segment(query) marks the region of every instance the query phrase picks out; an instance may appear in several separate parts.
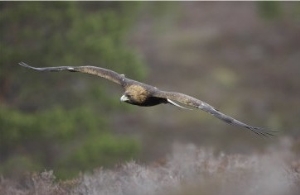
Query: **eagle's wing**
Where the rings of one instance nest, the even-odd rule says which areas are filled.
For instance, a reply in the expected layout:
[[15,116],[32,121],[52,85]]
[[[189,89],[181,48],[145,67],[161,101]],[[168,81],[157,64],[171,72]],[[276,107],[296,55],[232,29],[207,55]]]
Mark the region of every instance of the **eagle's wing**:
[[258,127],[251,126],[244,123],[235,119],[234,118],[224,114],[213,107],[207,103],[193,97],[189,96],[185,94],[174,92],[170,92],[162,91],[157,89],[151,93],[155,97],[166,98],[167,100],[171,100],[176,101],[183,104],[200,109],[211,114],[221,120],[225,122],[233,125],[240,126],[244,127],[252,131],[257,134],[267,136],[272,135],[271,131],[268,131],[262,128]]
[[27,64],[23,62],[20,62],[19,65],[28,68],[38,71],[52,71],[56,72],[59,71],[63,71],[78,72],[90,74],[102,77],[120,85],[125,86],[128,79],[123,75],[121,74],[119,74],[111,70],[98,67],[90,66],[77,66],[79,67],[71,66],[66,66],[52,67],[48,67],[38,68],[30,66]]

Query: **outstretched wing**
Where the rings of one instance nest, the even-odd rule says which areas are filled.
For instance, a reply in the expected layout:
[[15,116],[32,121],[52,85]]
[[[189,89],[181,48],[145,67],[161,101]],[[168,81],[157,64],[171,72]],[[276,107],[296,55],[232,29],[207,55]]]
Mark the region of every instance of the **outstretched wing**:
[[224,114],[213,107],[207,103],[195,98],[181,93],[161,91],[157,89],[153,92],[153,96],[156,97],[164,98],[179,102],[180,103],[193,107],[200,109],[211,114],[221,120],[225,122],[233,125],[240,126],[244,127],[252,131],[257,134],[267,136],[272,135],[272,133],[271,132],[259,127],[256,127],[248,125],[229,116]]
[[98,67],[90,66],[80,66],[76,67],[72,66],[66,66],[52,67],[48,67],[38,68],[30,66],[27,64],[23,62],[20,62],[19,65],[28,68],[38,71],[51,71],[55,72],[62,71],[79,72],[84,73],[95,75],[109,80],[120,85],[125,86],[128,79],[123,75],[117,73],[111,70]]

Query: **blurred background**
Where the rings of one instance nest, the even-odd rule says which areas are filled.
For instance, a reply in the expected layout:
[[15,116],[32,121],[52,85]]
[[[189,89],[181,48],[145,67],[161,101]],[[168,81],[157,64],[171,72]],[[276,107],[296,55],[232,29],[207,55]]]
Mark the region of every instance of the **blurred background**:
[[[263,151],[276,145],[278,137],[293,137],[293,151],[298,155],[300,150],[300,35],[300,4],[296,2],[0,2],[0,170],[0,174],[9,177],[18,177],[29,171],[38,171],[53,169],[59,178],[68,178],[76,176],[80,171],[89,171],[98,167],[111,167],[130,160],[134,160],[140,163],[150,163],[163,160],[168,155],[174,144],[193,144],[199,147],[212,147],[215,152],[238,153],[244,154]],[[88,75],[67,72],[55,73],[40,73],[18,66],[21,61],[37,67],[66,65],[70,66],[91,65],[108,68],[132,78],[155,86],[164,90],[182,92],[198,98],[212,105],[223,112],[251,125],[281,131],[277,137],[270,139],[264,139],[245,129],[228,125],[201,111],[186,111],[167,105],[145,108],[120,103],[119,99],[123,92],[120,87],[103,79]]]

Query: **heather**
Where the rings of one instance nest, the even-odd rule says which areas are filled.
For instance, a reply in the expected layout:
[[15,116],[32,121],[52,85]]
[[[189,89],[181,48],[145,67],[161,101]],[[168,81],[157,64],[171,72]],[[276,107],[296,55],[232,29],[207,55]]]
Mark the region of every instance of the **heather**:
[[18,182],[2,178],[0,182],[0,194],[7,194],[25,195],[30,194],[63,194],[86,195],[104,195],[108,194],[121,195],[158,195],[162,194],[177,195],[186,194],[190,195],[199,194],[222,194],[226,195],[235,194],[253,195],[251,194],[295,195],[300,192],[300,158],[292,150],[292,139],[286,138],[281,139],[276,147],[266,149],[264,152],[245,155],[241,154],[237,154],[215,153],[212,148],[199,148],[192,144],[186,145],[178,144],[174,144],[172,153],[164,159],[145,165],[133,161],[121,164],[111,169],[96,168],[90,173],[84,173],[77,177],[71,180],[59,181],[55,179],[55,172],[50,170],[39,173],[31,173]]

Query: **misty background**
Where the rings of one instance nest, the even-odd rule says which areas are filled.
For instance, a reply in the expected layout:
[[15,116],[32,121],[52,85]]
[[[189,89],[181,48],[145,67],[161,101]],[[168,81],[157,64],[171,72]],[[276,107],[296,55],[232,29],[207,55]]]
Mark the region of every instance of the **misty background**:
[[[299,157],[300,145],[299,132],[300,101],[300,4],[296,2],[0,2],[0,27],[1,31],[0,52],[0,176],[18,178],[27,172],[49,170],[53,170],[56,176],[63,179],[76,177],[80,172],[87,172],[99,167],[110,168],[133,160],[140,164],[162,163],[169,156],[175,144],[192,145],[198,148],[212,148],[215,154],[220,153],[250,155],[267,152],[271,148],[278,148],[280,138],[286,138],[292,156]],[[231,126],[199,110],[189,111],[166,105],[144,108],[122,103],[118,100],[124,91],[115,84],[94,76],[68,72],[54,73],[40,73],[18,66],[21,61],[37,67],[52,66],[72,66],[91,65],[111,69],[128,77],[157,87],[163,90],[182,92],[209,103],[221,111],[248,124],[281,132],[275,137],[270,139],[260,137],[246,129]]]

